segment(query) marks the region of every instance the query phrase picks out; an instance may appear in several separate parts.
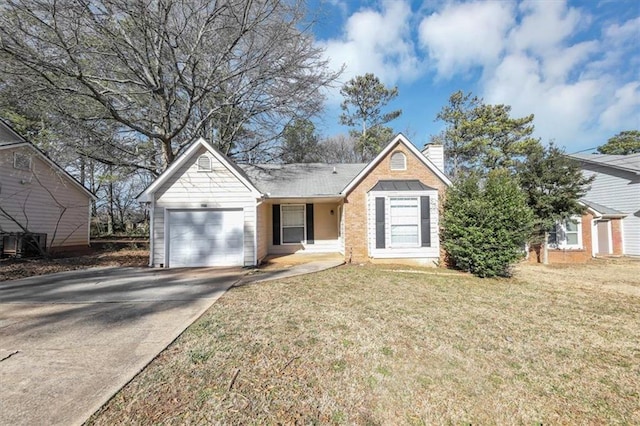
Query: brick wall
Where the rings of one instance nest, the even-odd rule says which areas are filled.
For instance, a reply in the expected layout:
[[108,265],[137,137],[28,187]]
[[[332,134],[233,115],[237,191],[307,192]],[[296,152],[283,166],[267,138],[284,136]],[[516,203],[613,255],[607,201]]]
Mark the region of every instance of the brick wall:
[[[346,197],[344,207],[345,233],[345,259],[354,262],[365,262],[369,261],[367,234],[367,193],[379,180],[392,179],[417,179],[426,185],[438,189],[441,205],[444,195],[446,184],[436,175],[399,140],[394,147],[379,162],[360,182]],[[398,150],[406,154],[407,164],[406,170],[390,170],[390,156]]]
[[[549,264],[570,263],[585,263],[592,259],[592,238],[591,227],[593,216],[589,213],[585,213],[582,217],[582,245],[583,249],[548,249],[548,258]],[[542,247],[538,245],[530,247],[529,258],[529,263],[542,263],[543,259]]]
[[612,252],[613,255],[623,255],[623,250],[622,227],[622,219],[612,219],[611,221],[612,245],[613,243]]

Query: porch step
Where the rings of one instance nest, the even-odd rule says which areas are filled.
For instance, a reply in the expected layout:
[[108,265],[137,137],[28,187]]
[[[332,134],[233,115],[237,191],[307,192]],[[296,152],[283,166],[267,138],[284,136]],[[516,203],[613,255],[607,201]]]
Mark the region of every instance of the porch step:
[[317,240],[312,244],[304,243],[302,244],[303,248],[296,253],[326,253],[339,252],[341,248],[340,240]]

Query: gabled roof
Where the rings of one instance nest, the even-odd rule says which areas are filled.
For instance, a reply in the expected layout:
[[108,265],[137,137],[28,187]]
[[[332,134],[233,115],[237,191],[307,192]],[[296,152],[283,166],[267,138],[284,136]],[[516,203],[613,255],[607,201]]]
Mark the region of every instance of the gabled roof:
[[450,186],[451,182],[447,176],[427,158],[410,142],[400,133],[363,169],[359,173],[342,191],[343,196],[348,193],[375,167],[376,167],[385,156],[399,144],[402,144],[411,152],[428,168],[448,186]]
[[638,175],[640,175],[640,153],[636,154],[622,155],[594,154],[568,154],[567,156],[576,160],[583,162],[611,168],[628,172]]
[[34,152],[54,169],[71,181],[71,183],[95,201],[98,198],[74,177],[54,161],[44,152],[13,129],[8,123],[1,119],[0,120],[0,127],[11,134],[15,136],[16,139],[0,141],[0,150],[22,146]]
[[434,188],[432,188],[415,179],[416,180],[379,180],[378,183],[369,191],[416,191],[433,190],[437,190]]
[[367,164],[343,164],[309,163],[307,164],[273,164],[251,165],[239,165],[261,192],[271,198],[295,198],[340,196],[341,191]]
[[150,196],[170,178],[173,174],[177,170],[189,160],[200,147],[203,147],[222,164],[226,167],[256,196],[260,196],[261,194],[242,169],[218,150],[201,137],[192,143],[187,150],[180,155],[167,169],[142,192],[136,198],[141,202],[147,202],[151,200]]
[[628,215],[615,209],[607,207],[589,200],[583,199],[578,200],[597,216],[595,217],[612,218],[620,218],[625,217]]

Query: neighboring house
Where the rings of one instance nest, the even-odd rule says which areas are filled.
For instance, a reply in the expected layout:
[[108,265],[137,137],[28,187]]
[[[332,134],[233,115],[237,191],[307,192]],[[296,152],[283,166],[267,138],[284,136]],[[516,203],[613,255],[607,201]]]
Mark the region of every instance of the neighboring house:
[[[619,255],[623,254],[622,239],[622,221],[627,215],[614,209],[603,206],[585,199],[580,199],[581,204],[587,208],[583,216],[576,216],[556,225],[549,235],[548,252],[548,263],[584,263],[596,256]],[[541,248],[539,245],[532,247],[529,257],[529,261],[541,263],[543,255]]]
[[334,164],[237,165],[202,139],[195,142],[137,198],[147,204],[151,213],[150,266],[163,267],[202,266],[255,266],[269,254],[282,254],[298,252],[340,252],[347,261],[359,262],[401,259],[430,265],[440,260],[439,216],[443,192],[450,182],[443,172],[442,147],[430,145],[425,151],[437,164],[431,161],[403,136],[399,135],[369,164]]
[[31,233],[46,234],[46,247],[52,251],[74,250],[89,247],[89,224],[91,201],[96,197],[41,151],[14,131],[8,124],[0,120],[0,233],[4,247],[15,241],[17,233],[22,233],[26,230]]
[[[603,211],[609,211],[625,215],[619,224],[604,217],[596,222],[597,232],[593,233],[599,241],[593,245],[598,248],[595,254],[618,254],[640,256],[640,154],[620,155],[590,154],[574,154],[569,156],[579,162],[585,176],[595,176],[589,190],[585,196],[585,203]],[[620,249],[616,250],[616,239],[621,239]],[[604,244],[608,240],[614,244]]]

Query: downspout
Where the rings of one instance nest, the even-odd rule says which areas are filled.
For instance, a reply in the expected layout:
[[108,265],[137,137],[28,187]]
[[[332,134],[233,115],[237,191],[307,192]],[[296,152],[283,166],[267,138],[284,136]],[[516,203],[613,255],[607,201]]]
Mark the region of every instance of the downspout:
[[155,210],[155,194],[152,194],[152,199],[150,209],[150,218],[149,239],[150,243],[149,258],[149,267],[154,267],[153,261],[154,257],[154,232]]

